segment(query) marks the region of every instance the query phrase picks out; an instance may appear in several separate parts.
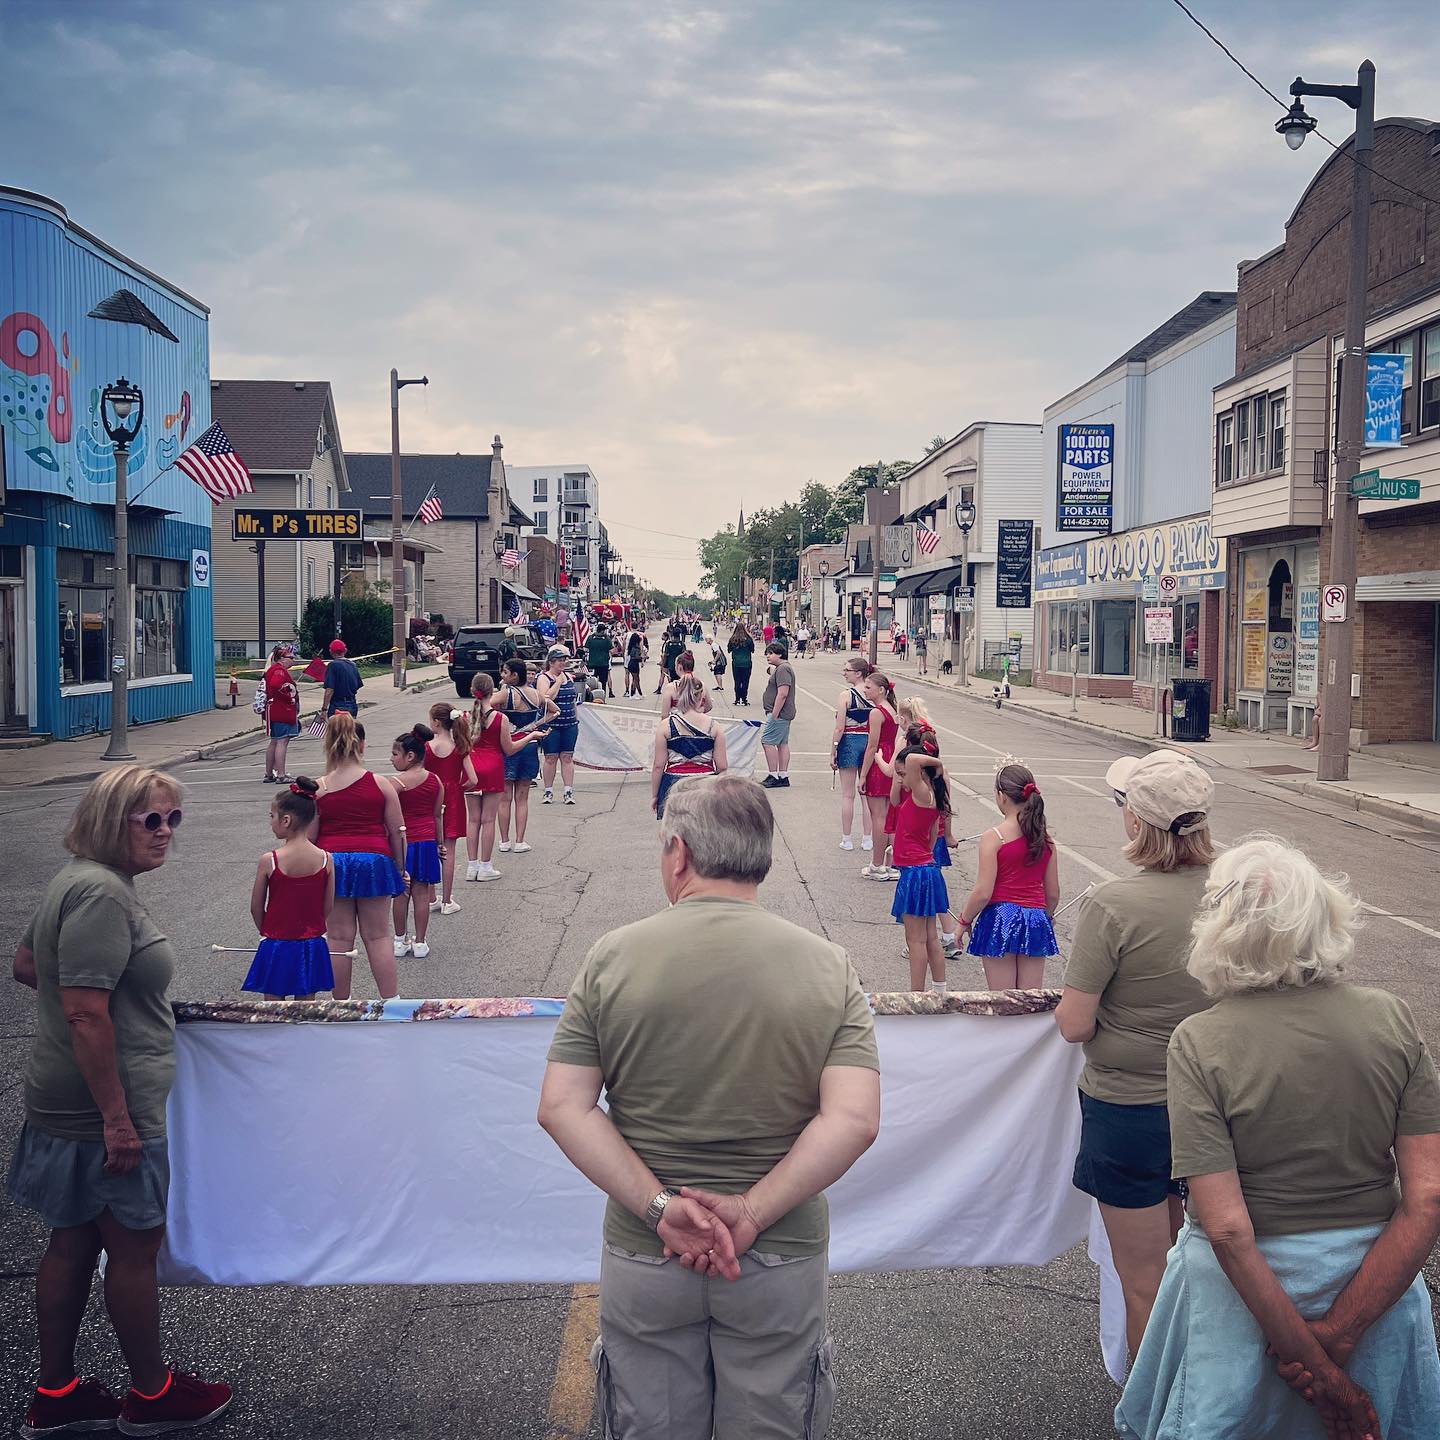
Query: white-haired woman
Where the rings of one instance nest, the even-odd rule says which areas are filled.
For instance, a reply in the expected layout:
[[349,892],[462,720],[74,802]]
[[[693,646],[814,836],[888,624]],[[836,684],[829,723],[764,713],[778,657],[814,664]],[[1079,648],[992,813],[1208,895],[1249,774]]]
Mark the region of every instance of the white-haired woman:
[[1359,904],[1342,884],[1326,880],[1302,853],[1275,837],[1256,836],[1234,847],[1212,866],[1187,968],[1217,1003],[1179,1025],[1170,1040],[1168,1076],[1174,1173],[1188,1181],[1187,1222],[1171,1252],[1151,1323],[1115,1417],[1121,1436],[1154,1438],[1190,1432],[1178,1417],[1202,1416],[1206,1436],[1361,1437],[1416,1440],[1440,1434],[1440,1360],[1422,1268],[1440,1235],[1440,1081],[1411,1013],[1398,997],[1341,980],[1352,951]]
[[1183,1220],[1179,1187],[1172,1179],[1165,1064],[1168,1040],[1178,1023],[1211,1003],[1185,967],[1192,922],[1200,903],[1214,852],[1208,823],[1214,787],[1205,771],[1183,753],[1162,750],[1116,761],[1106,774],[1120,808],[1128,843],[1123,853],[1138,871],[1098,886],[1080,910],[1056,1019],[1064,1039],[1084,1045],[1086,1064],[1080,1080],[1081,1140],[1073,1175],[1074,1186],[1097,1200],[1125,1300],[1128,1349],[1132,1357],[1138,1350],[1165,1267],[1166,1256]]

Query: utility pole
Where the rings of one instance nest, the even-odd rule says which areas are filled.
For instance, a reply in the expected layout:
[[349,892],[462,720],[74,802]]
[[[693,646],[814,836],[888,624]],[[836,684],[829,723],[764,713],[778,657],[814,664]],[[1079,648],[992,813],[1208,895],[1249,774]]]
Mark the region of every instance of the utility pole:
[[868,654],[869,662],[872,667],[878,665],[878,621],[880,605],[882,524],[880,503],[883,492],[880,487],[884,471],[884,462],[878,462],[876,469],[876,484],[867,491],[867,500],[871,508],[872,534],[872,572]]
[[397,692],[403,688],[405,679],[406,605],[403,547],[403,498],[400,463],[399,391],[406,386],[417,384],[428,386],[428,377],[401,380],[393,367],[390,373],[391,427],[391,490],[392,680]]

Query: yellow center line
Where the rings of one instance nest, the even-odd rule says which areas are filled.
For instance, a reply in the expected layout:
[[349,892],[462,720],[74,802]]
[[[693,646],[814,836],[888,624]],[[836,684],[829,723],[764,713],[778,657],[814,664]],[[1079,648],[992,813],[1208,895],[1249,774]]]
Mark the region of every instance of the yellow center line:
[[588,1433],[594,1407],[595,1379],[588,1355],[599,1332],[599,1286],[583,1283],[573,1288],[547,1408],[547,1440],[576,1440]]

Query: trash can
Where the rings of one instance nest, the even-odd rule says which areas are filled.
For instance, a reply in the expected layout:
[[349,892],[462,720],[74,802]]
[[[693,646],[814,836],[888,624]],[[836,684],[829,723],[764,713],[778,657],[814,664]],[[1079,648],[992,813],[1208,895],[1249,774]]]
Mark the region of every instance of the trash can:
[[1210,734],[1211,694],[1212,682],[1204,679],[1177,679],[1172,682],[1172,738],[1179,741],[1207,741]]

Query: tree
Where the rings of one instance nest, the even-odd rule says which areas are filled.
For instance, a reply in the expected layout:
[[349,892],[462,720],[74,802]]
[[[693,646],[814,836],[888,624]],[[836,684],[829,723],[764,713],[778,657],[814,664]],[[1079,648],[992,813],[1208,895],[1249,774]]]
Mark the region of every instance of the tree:
[[941,434],[937,434],[930,439],[926,444],[924,450],[924,455],[929,456],[945,446],[948,442],[947,437]]
[[699,557],[702,568],[699,590],[716,593],[735,594],[750,565],[749,527],[747,522],[747,535],[737,535],[732,525],[699,543]]
[[[359,595],[342,594],[341,609],[342,634],[351,655],[371,655],[391,648],[393,612],[389,599],[381,598],[367,582],[366,593]],[[333,596],[316,596],[307,601],[297,628],[298,641],[301,652],[313,656],[327,653],[329,643],[334,637]]]
[[863,521],[865,491],[878,483],[881,490],[890,490],[899,485],[900,476],[912,468],[912,461],[893,461],[861,465],[852,470],[836,489],[836,510],[847,523],[854,524]]

